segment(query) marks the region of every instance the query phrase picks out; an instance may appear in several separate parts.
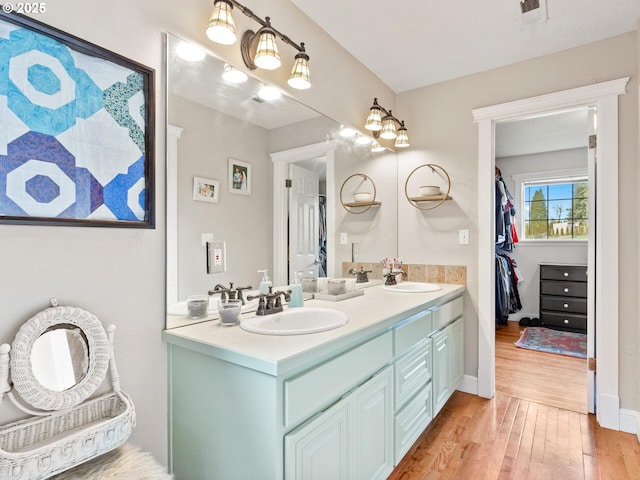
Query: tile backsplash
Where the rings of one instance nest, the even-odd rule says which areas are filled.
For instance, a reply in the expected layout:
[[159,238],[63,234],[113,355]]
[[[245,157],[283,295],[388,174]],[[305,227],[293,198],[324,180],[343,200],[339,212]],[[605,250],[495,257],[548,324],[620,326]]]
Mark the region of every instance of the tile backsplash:
[[[406,281],[422,282],[443,283],[466,285],[466,266],[446,265],[408,264],[403,264],[400,268],[407,274]],[[342,267],[342,277],[350,277],[348,272],[352,268],[359,272],[362,267],[366,271],[371,271],[368,278],[377,279],[382,279],[382,265],[378,262],[374,263],[360,262],[343,262]]]

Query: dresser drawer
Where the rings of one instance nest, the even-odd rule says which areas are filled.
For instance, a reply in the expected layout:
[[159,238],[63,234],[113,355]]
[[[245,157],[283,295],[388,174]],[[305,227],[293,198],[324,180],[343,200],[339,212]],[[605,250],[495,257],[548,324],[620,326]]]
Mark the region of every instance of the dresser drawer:
[[583,314],[587,314],[587,302],[586,298],[563,297],[549,296],[542,296],[540,299],[540,308],[543,310],[550,310],[562,312]]
[[542,281],[540,288],[540,293],[543,295],[547,295],[562,296],[587,298],[587,283],[565,281],[567,282],[555,281]]
[[587,282],[587,270],[586,266],[562,265],[541,265],[541,280],[563,280],[581,282]]
[[423,311],[413,316],[405,322],[393,329],[394,337],[394,354],[398,356],[403,354],[422,341],[430,335],[432,331],[432,313],[429,311]]
[[395,417],[395,463],[398,464],[431,421],[432,419],[432,384],[430,383],[420,391]]
[[568,313],[566,314],[555,312],[540,311],[540,316],[541,326],[556,327],[568,330],[582,331],[586,331],[587,327],[585,315],[572,314]]

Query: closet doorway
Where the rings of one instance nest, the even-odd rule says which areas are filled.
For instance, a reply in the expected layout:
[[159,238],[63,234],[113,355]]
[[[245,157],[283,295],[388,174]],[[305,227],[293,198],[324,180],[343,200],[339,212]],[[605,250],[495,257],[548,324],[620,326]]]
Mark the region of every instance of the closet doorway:
[[[588,262],[588,245],[594,209],[594,182],[589,181],[589,163],[595,161],[595,148],[589,148],[589,136],[595,129],[595,108],[581,107],[495,123],[496,214],[496,391],[510,396],[587,414],[587,359],[521,348],[515,345],[521,336],[529,338],[531,347],[543,349],[564,343],[583,346],[586,356],[587,324],[587,278],[585,273]],[[540,280],[559,268],[575,271],[582,283]],[[570,296],[580,294],[583,298],[561,296],[564,285],[571,286]],[[542,295],[541,289],[553,289],[554,295]]]
[[[629,77],[620,79],[472,110],[478,129],[478,278],[483,280],[478,285],[478,395],[487,398],[495,396],[495,296],[494,213],[489,207],[493,204],[495,157],[495,124],[500,121],[533,116],[549,112],[581,107],[596,107],[598,114],[598,141],[596,149],[598,159],[593,176],[598,193],[596,200],[595,239],[589,253],[590,277],[594,284],[595,294],[590,296],[594,305],[595,318],[607,319],[606,327],[600,322],[587,328],[595,328],[598,344],[588,344],[588,355],[598,357],[597,372],[593,384],[588,387],[590,392],[597,392],[597,421],[602,427],[620,430],[620,408],[618,374],[619,369],[618,346],[619,323],[618,300],[618,256],[618,216],[604,216],[605,211],[618,211],[617,187],[618,183],[618,96],[625,94]],[[615,300],[598,302],[598,298]]]

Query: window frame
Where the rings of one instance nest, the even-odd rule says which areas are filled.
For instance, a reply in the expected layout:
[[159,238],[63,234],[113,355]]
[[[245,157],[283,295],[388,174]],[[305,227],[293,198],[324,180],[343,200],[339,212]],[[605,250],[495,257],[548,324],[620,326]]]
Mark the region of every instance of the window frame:
[[[525,227],[525,219],[524,190],[525,186],[538,182],[541,183],[580,183],[584,182],[589,183],[588,172],[587,166],[580,168],[535,172],[530,172],[511,175],[515,186],[513,194],[515,203],[517,207],[516,222],[519,239],[518,246],[553,244],[557,246],[562,245],[584,245],[588,240],[587,238],[581,239],[555,239],[551,238],[541,239],[528,239],[524,237]],[[590,225],[591,220],[587,219]]]

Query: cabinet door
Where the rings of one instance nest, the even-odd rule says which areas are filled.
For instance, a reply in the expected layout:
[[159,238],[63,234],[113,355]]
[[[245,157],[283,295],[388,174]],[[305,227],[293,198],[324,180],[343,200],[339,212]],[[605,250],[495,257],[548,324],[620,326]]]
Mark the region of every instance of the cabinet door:
[[318,416],[309,421],[285,436],[285,480],[324,480],[329,479],[346,480],[350,478],[350,464],[349,460],[350,450],[350,411],[349,398],[340,401]]
[[354,479],[363,480],[386,479],[393,469],[392,447],[393,437],[392,399],[393,391],[392,367],[390,366],[374,377],[357,390],[353,396],[354,426],[352,438],[354,449]]
[[459,317],[453,324],[449,326],[449,346],[450,372],[449,388],[451,393],[461,384],[464,374],[464,336],[463,319]]
[[449,344],[449,329],[448,327],[433,336],[433,378],[434,416],[438,413],[449,397],[450,389],[449,382],[451,377],[450,373]]

